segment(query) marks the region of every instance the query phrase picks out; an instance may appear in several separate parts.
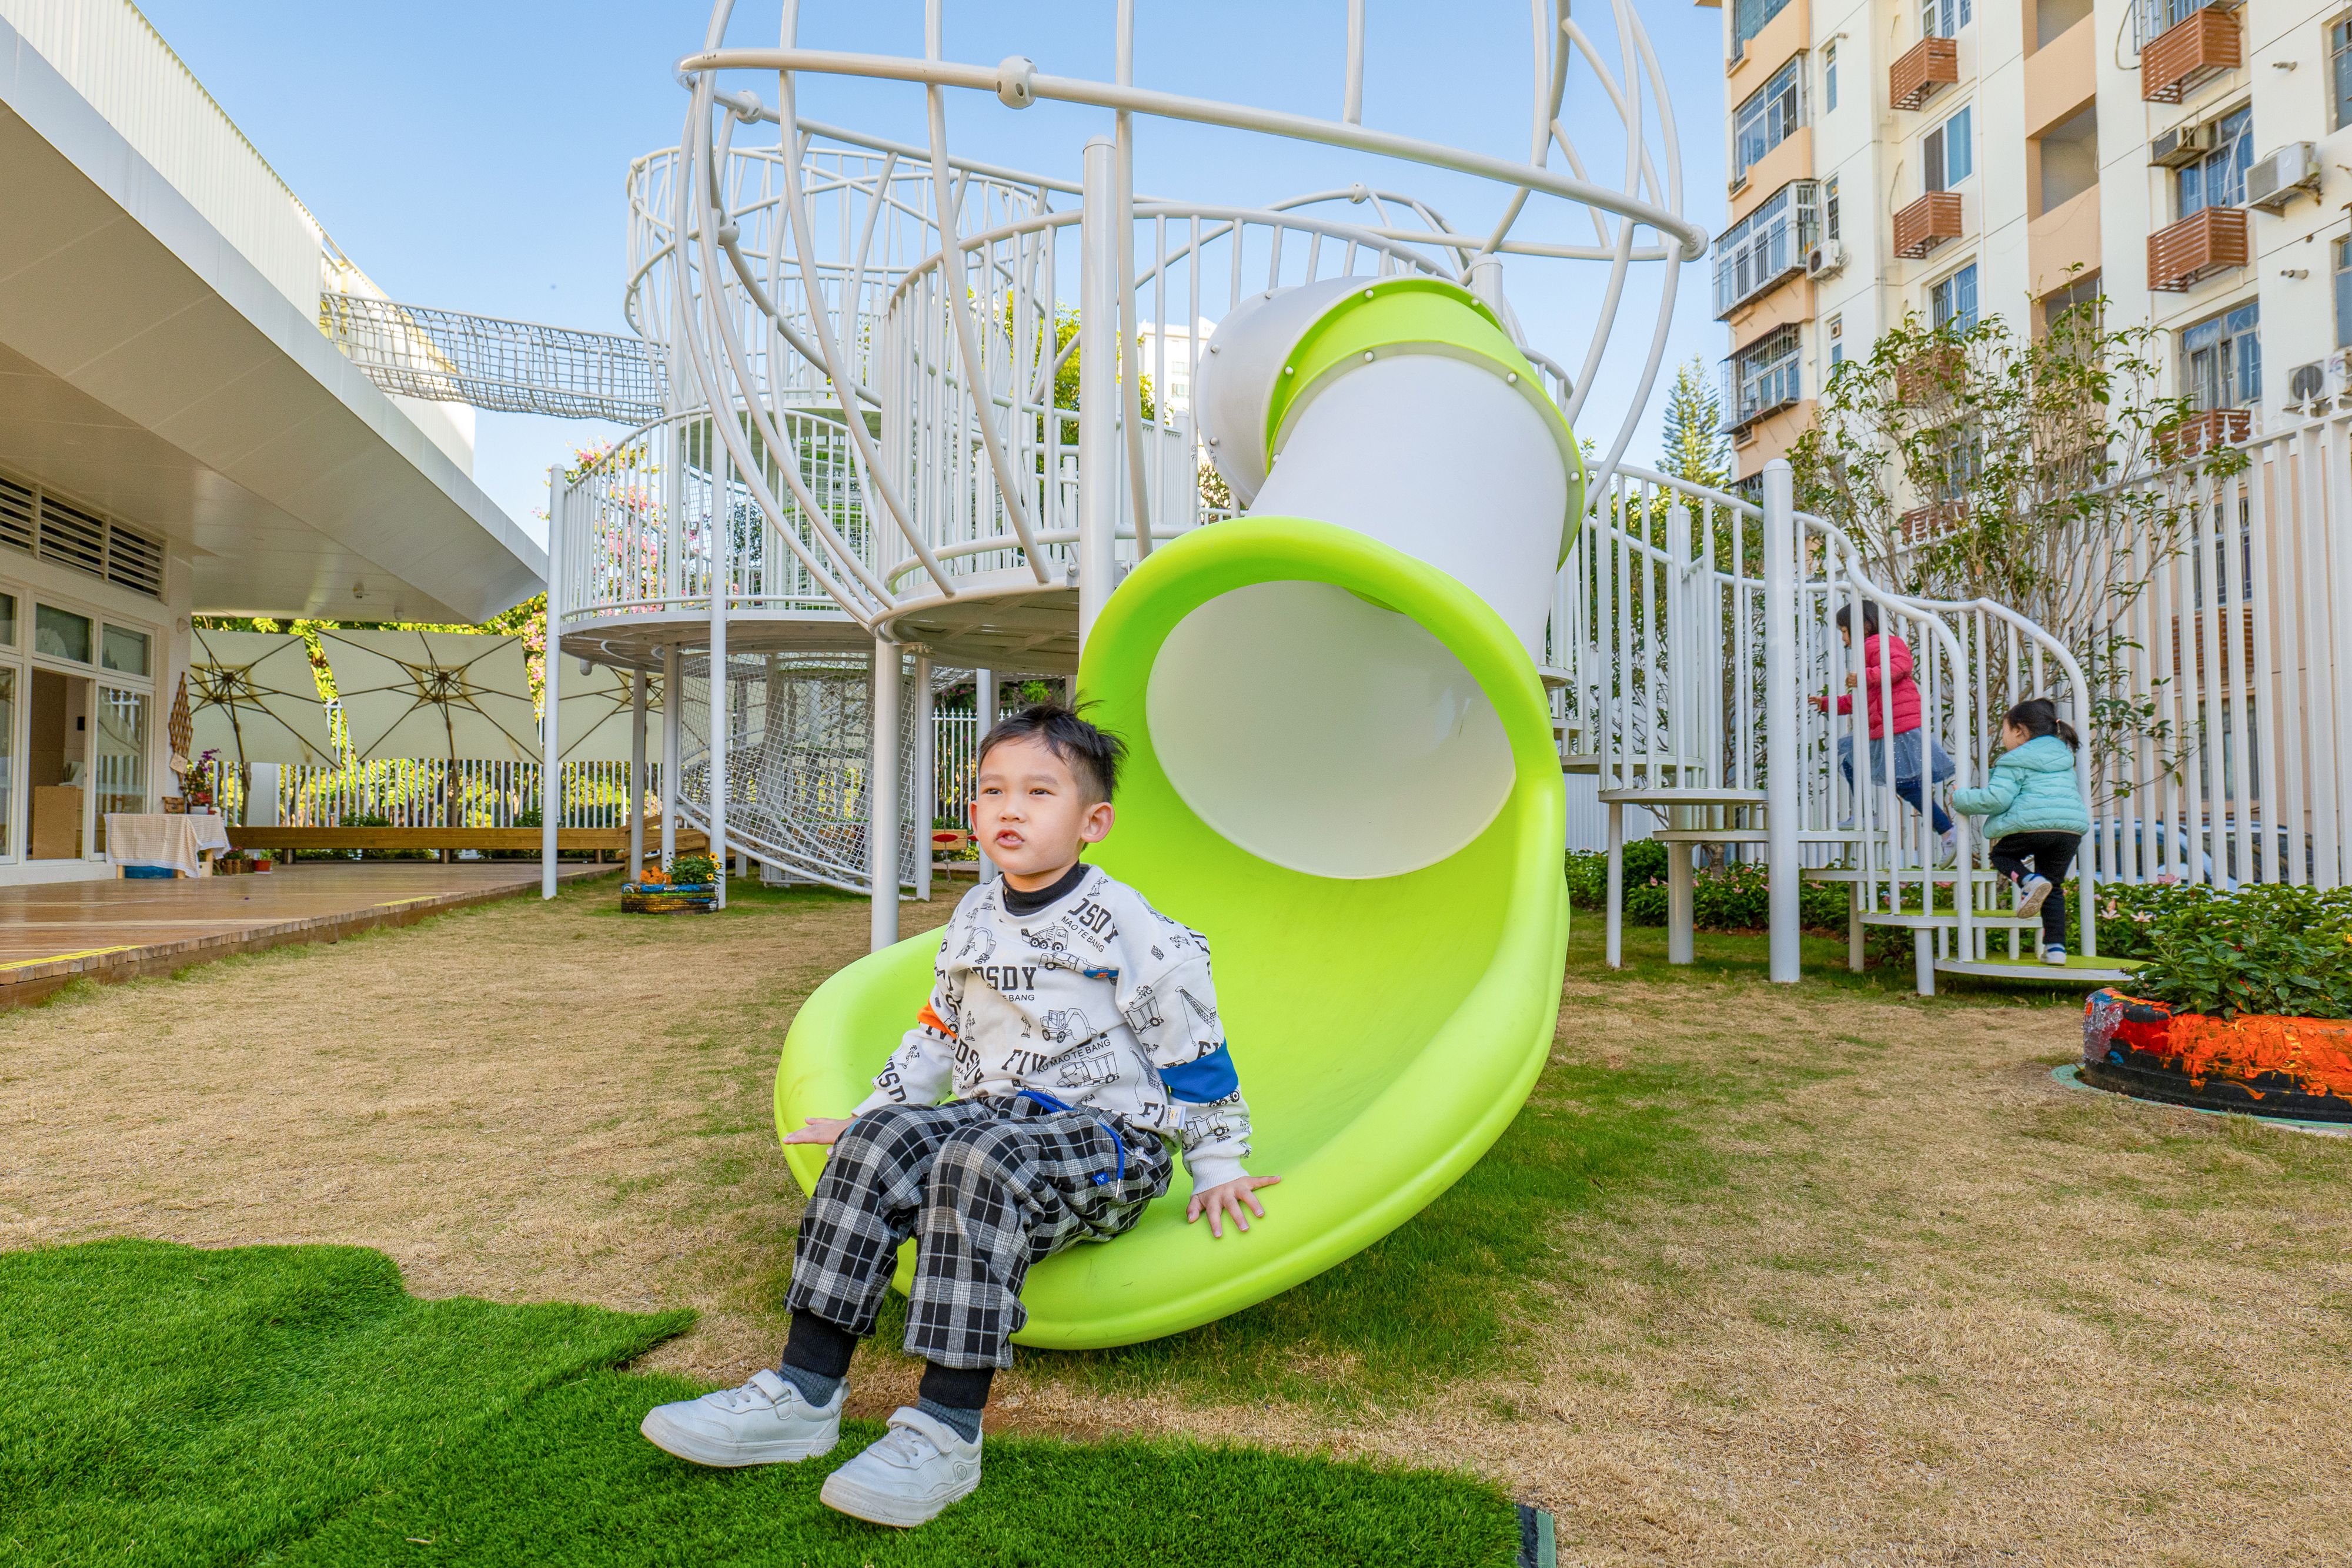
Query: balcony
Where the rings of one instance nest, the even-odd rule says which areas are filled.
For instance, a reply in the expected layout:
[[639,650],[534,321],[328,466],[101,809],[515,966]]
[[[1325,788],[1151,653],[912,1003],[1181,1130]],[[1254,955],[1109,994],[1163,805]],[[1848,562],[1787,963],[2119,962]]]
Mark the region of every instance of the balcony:
[[2144,47],[2141,57],[2142,97],[2146,101],[2177,103],[2209,78],[2242,65],[2242,33],[2236,18],[2230,11],[2210,5],[2190,14]]
[[1924,37],[1890,67],[1890,106],[1895,110],[1916,110],[1944,88],[1958,81],[1958,42],[1951,37]]
[[1716,244],[1716,303],[1717,319],[1724,319],[1787,279],[1803,273],[1809,251],[1818,243],[1817,183],[1808,180],[1790,183],[1719,235]]
[[1966,352],[1957,343],[1944,342],[1922,346],[1895,367],[1895,382],[1896,401],[1900,405],[1914,406],[1958,394],[1968,374]]
[[2252,411],[2246,408],[2216,408],[2191,414],[2177,424],[2168,426],[2158,433],[2158,450],[2167,462],[2179,461],[2244,442],[2252,435]]
[[1950,500],[1916,507],[1899,515],[1898,525],[1901,544],[1907,546],[1923,544],[1957,531],[1966,520],[1968,508],[1965,500]]
[[1963,237],[1961,195],[1956,192],[1930,192],[1895,214],[1893,223],[1893,243],[1895,255],[1910,258],[1924,256],[1943,243]]
[[2247,266],[2250,259],[2248,214],[2240,207],[2207,207],[2150,235],[2147,241],[2148,287],[2155,291],[2184,292],[2216,274]]

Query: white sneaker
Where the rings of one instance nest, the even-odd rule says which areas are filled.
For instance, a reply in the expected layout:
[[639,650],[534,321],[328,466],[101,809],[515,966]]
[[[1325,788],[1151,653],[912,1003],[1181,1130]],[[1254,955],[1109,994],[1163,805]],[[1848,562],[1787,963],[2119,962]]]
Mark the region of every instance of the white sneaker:
[[1940,835],[1937,862],[1938,866],[1949,866],[1957,862],[1957,838],[1956,830],[1947,830]]
[[2042,958],[2044,964],[2053,967],[2065,967],[2068,962],[2067,951],[2063,946],[2053,946],[2043,948]]
[[772,1369],[762,1369],[740,1387],[656,1406],[646,1414],[639,1430],[646,1439],[673,1455],[705,1466],[723,1468],[795,1462],[827,1453],[837,1444],[845,1383],[826,1407],[813,1406],[794,1385]]
[[2019,885],[2019,895],[2015,914],[2021,919],[2031,917],[2038,914],[2053,890],[2053,884],[2049,880],[2037,874],[2026,877]]
[[914,1407],[901,1407],[891,1416],[889,1432],[834,1472],[824,1482],[820,1500],[838,1511],[876,1523],[904,1528],[922,1525],[977,1488],[981,1478],[981,1443],[966,1441],[942,1422]]

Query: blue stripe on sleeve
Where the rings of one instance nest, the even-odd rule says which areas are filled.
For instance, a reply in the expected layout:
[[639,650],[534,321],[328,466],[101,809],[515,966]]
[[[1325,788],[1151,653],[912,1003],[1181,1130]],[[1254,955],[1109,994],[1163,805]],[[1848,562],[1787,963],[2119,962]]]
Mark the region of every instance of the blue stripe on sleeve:
[[1164,1066],[1159,1070],[1161,1082],[1173,1097],[1191,1103],[1206,1104],[1222,1100],[1238,1092],[1238,1075],[1228,1051],[1223,1043],[1190,1063],[1171,1068]]

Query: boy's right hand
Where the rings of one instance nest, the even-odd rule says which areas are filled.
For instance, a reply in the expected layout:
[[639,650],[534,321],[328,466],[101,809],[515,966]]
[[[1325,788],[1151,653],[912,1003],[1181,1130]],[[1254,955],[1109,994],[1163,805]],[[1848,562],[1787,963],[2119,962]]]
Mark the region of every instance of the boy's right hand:
[[803,1127],[787,1134],[782,1140],[785,1145],[803,1144],[832,1145],[851,1124],[855,1118],[810,1117]]

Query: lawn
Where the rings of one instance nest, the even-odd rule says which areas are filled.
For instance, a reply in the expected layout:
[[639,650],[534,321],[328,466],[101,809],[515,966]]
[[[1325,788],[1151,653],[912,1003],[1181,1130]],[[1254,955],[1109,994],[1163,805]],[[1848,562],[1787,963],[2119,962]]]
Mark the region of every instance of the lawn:
[[[1841,941],[1808,941],[1803,986],[1766,985],[1761,938],[1701,934],[1696,967],[1668,970],[1660,930],[1629,931],[1627,970],[1601,967],[1599,921],[1579,918],[1551,1062],[1527,1111],[1467,1179],[1377,1248],[1290,1294],[1190,1335],[1094,1355],[1024,1354],[991,1408],[992,1444],[1077,1438],[1063,1458],[1189,1440],[1246,1444],[1260,1456],[1374,1459],[1554,1509],[1565,1563],[2296,1563],[2328,1560],[2341,1533],[2326,1506],[2352,1457],[2352,1152],[2347,1142],[2115,1101],[2051,1082],[2080,1047],[2078,998],[1965,985],[1927,1002],[1908,995],[1908,963],[1849,977]],[[773,1055],[800,998],[864,946],[864,904],[822,893],[764,894],[710,921],[624,921],[589,887],[556,901],[494,905],[328,948],[285,950],[0,1017],[0,1245],[22,1248],[132,1235],[213,1247],[329,1242],[382,1250],[417,1298],[583,1303],[639,1320],[691,1308],[696,1323],[614,1372],[604,1360],[562,1375],[429,1468],[365,1491],[341,1525],[482,1543],[499,1486],[553,1458],[536,1430],[614,1421],[649,1375],[730,1383],[773,1356],[796,1197],[767,1123]],[[851,1414],[870,1422],[911,1395],[915,1366],[885,1343],[860,1353]],[[565,1461],[581,1474],[649,1462],[626,1444]],[[908,931],[945,918],[946,901],[906,910]]]

